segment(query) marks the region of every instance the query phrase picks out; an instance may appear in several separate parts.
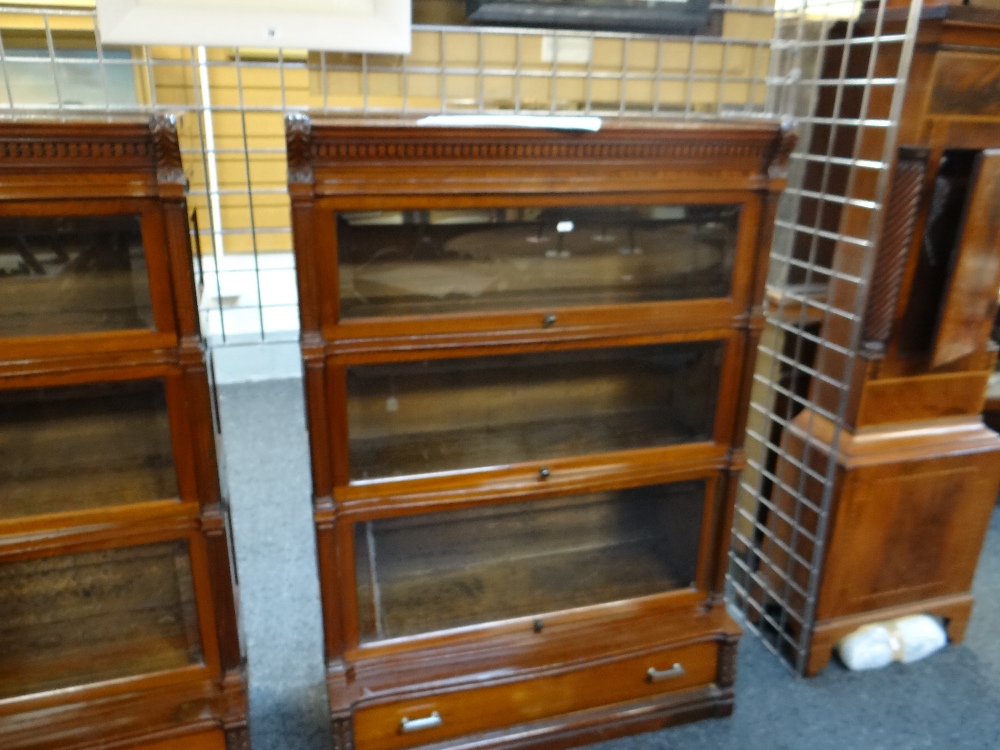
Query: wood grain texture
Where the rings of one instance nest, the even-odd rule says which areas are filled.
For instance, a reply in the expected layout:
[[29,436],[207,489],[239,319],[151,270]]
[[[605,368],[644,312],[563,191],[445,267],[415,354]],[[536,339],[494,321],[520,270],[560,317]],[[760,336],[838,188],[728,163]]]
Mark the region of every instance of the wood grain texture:
[[[906,606],[917,612],[921,602],[952,595],[969,596],[974,571],[1000,484],[1000,437],[974,416],[870,428],[858,433],[842,433],[837,452],[833,503],[816,606],[816,633],[822,632],[826,622],[851,616],[857,625],[876,621],[882,609]],[[805,603],[796,591],[808,589],[808,572],[799,561],[812,559],[814,548],[819,519],[813,511],[801,510],[798,516],[804,535],[776,516],[767,523],[777,541],[765,550],[775,567],[799,587],[789,593],[794,607]],[[833,424],[808,410],[796,417],[797,431],[783,434],[783,447],[793,456],[808,455],[811,472],[823,477],[832,459]],[[808,498],[818,506],[824,487],[810,475],[805,478],[792,462],[779,460],[776,472],[786,486],[802,486]],[[796,500],[783,491],[776,491],[773,501],[787,519],[796,513]],[[833,643],[812,643],[816,654],[814,668],[826,663],[821,655]],[[762,571],[775,587],[784,585],[783,577]],[[808,424],[813,435],[808,442],[800,437]]]
[[153,152],[156,164],[158,183],[179,183],[186,186],[186,178],[183,171],[175,117],[170,114],[157,113],[151,116],[149,122],[149,130],[152,136],[153,144]]
[[201,662],[200,635],[198,631],[190,558],[185,544],[176,542],[83,553],[0,564],[0,594],[6,603],[4,621],[0,629],[0,646],[5,654],[5,669],[0,681],[0,699],[186,666]]
[[[199,712],[209,716],[223,712],[225,699],[211,678],[203,674],[187,675],[183,680],[163,681],[153,685],[28,709],[0,717],[0,725],[6,748],[13,750],[49,750],[53,748],[72,750],[89,750],[96,747],[123,750],[164,742],[172,743],[171,747],[188,749],[184,742],[190,740],[192,746],[222,750],[224,743],[222,727],[211,727],[213,722],[197,719]],[[189,722],[177,724],[178,707],[183,707]]]
[[1000,62],[994,55],[963,52],[943,52],[939,57],[937,75],[932,85],[932,93],[928,108],[930,114],[938,116],[985,116],[1000,117]]
[[983,410],[985,392],[992,369],[936,373],[904,377],[870,379],[862,385],[854,423],[859,428],[877,425],[886,425],[980,414]]
[[[291,131],[296,138],[306,136],[309,160],[325,169],[334,164],[360,162],[370,165],[398,162],[427,163],[441,166],[453,161],[467,164],[481,161],[498,162],[506,161],[531,163],[540,161],[590,163],[614,161],[689,163],[700,169],[711,170],[728,161],[730,171],[766,172],[774,165],[780,168],[790,149],[787,130],[776,138],[773,125],[735,121],[690,124],[678,123],[666,128],[652,120],[608,120],[598,133],[564,132],[518,128],[492,130],[471,128],[415,127],[411,121],[368,119],[349,119],[316,121],[309,136],[308,117],[296,114],[286,121],[286,132]],[[296,149],[296,162],[304,160],[304,149]]]
[[[499,684],[474,690],[431,696],[361,709],[355,714],[354,725],[356,741],[361,746],[389,750],[436,742],[458,736],[476,734],[504,725],[525,723],[556,715],[624,702],[713,683],[716,675],[718,647],[712,643],[680,647],[539,678],[527,684]],[[418,719],[437,712],[441,720],[440,726],[410,733],[403,731],[403,719]],[[660,681],[649,680],[649,669],[666,671],[679,664],[682,669]]]
[[1000,231],[1000,149],[982,151],[971,177],[970,193],[965,212],[958,245],[954,252],[953,265],[933,349],[931,367],[937,367],[986,348],[995,319],[1000,291],[1000,253],[997,248]]
[[901,149],[894,170],[885,209],[885,219],[882,229],[865,312],[862,336],[863,346],[872,352],[883,353],[891,332],[912,239],[927,168],[927,150]]
[[843,637],[866,625],[878,623],[912,615],[928,615],[940,617],[945,626],[949,643],[959,643],[964,639],[965,631],[972,610],[973,598],[971,594],[964,593],[929,599],[923,599],[900,606],[869,610],[857,614],[831,618],[817,622],[809,647],[806,676],[815,676],[827,666],[832,658],[835,645]]
[[[736,434],[745,419],[751,345],[760,328],[766,244],[793,134],[775,123],[673,124],[628,120],[589,134],[525,130],[424,128],[401,122],[298,120],[287,126],[295,249],[298,269],[330,700],[335,745],[394,748],[446,741],[450,747],[560,747],[731,711],[737,630],[721,607],[721,575],[732,484],[723,482],[744,463]],[[668,492],[636,517],[616,498],[651,492],[653,484],[676,490],[685,481],[697,486],[695,509],[671,516]],[[691,351],[708,345],[720,356],[680,367],[675,390],[664,391],[665,364],[649,369],[637,352]],[[712,283],[672,292],[635,295],[625,289],[640,272],[657,283],[678,273],[693,283],[701,266],[712,269]],[[494,296],[478,295],[468,283],[486,256],[507,269]],[[444,728],[400,735],[400,719],[427,717],[437,709]],[[623,216],[647,216],[668,223],[630,238]],[[601,215],[623,238],[613,254],[595,246],[613,235],[587,223]],[[691,662],[677,679],[646,683],[648,667],[669,671],[677,660]],[[674,544],[687,565],[672,565],[646,542]],[[643,415],[662,412],[672,445],[664,445]],[[501,216],[473,232],[446,222]],[[537,222],[571,208],[573,228]],[[668,243],[677,256],[650,257],[648,243]],[[566,260],[566,277],[549,280],[553,260]],[[459,296],[442,289],[445,276],[460,278]],[[554,245],[555,256],[534,257],[545,242]]]
[[[0,746],[13,750],[170,749],[223,750],[225,729],[246,726],[246,675],[237,633],[227,511],[220,494],[210,395],[199,330],[184,190],[186,184],[173,117],[155,116],[150,122],[0,122],[0,223],[40,283],[24,289],[0,277],[3,313],[13,304],[30,325],[1,330],[0,385],[3,481],[14,489],[0,503],[0,565],[10,618],[0,618],[5,664],[0,684]],[[120,216],[132,223],[116,254],[102,251],[102,231]],[[72,227],[89,222],[100,229],[70,254]],[[88,286],[97,268],[108,271],[100,284]]]
[[[980,421],[986,383],[996,361],[995,347],[988,342],[999,283],[995,150],[1000,144],[1000,114],[994,101],[1000,48],[1000,11],[944,2],[923,6],[904,98],[890,192],[883,214],[863,329],[864,350],[853,360],[829,347],[816,363],[821,375],[808,384],[808,401],[836,414],[841,410],[842,382],[849,388],[844,429],[835,451],[833,425],[809,409],[796,416],[791,428],[770,436],[782,449],[757,458],[779,478],[768,492],[775,511],[761,519],[775,539],[766,542],[759,577],[785,601],[767,600],[763,586],[754,591],[768,602],[803,613],[812,567],[820,567],[814,631],[805,633],[790,625],[790,635],[804,638],[809,650],[808,675],[826,666],[834,641],[857,627],[889,617],[925,611],[948,617],[950,638],[960,640],[971,605],[971,579],[1000,479],[999,437]],[[822,66],[824,78],[894,75],[900,63],[900,45],[880,45],[876,58],[870,38],[879,23],[882,33],[902,33],[908,20],[905,4],[892,1],[884,15],[870,2],[856,23],[834,25]],[[822,240],[813,248],[805,232],[794,253],[835,270],[822,297],[841,310],[855,309],[860,286],[843,275],[864,276],[869,257],[853,243]],[[869,209],[847,203],[804,200],[797,222],[838,236],[867,237],[874,217]],[[810,154],[881,160],[885,139],[849,125],[814,127]],[[806,172],[806,189],[831,191],[857,201],[877,200],[875,173],[851,181],[848,170],[818,162]],[[816,115],[847,118],[890,111],[887,92],[837,92],[825,86],[817,101]],[[854,322],[831,315],[818,335],[823,340],[849,349],[853,345]],[[808,536],[817,534],[821,520],[814,509],[828,494],[832,491],[823,559]],[[812,505],[801,504],[787,488],[799,488]],[[833,476],[832,489],[818,478]]]

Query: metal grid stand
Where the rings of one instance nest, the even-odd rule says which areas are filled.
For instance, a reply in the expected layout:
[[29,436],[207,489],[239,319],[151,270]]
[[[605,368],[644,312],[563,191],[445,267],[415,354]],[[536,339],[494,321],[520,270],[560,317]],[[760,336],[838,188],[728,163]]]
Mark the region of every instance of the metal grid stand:
[[[202,302],[206,334],[212,346],[296,341],[298,330],[282,120],[286,113],[306,109],[319,113],[394,116],[444,112],[593,114],[615,117],[637,115],[689,119],[723,117],[793,117],[799,122],[801,139],[790,161],[789,187],[779,208],[771,263],[768,321],[757,361],[746,447],[748,466],[739,484],[728,587],[733,610],[775,651],[801,672],[812,622],[835,456],[828,456],[824,472],[783,452],[780,433],[804,429],[791,421],[807,405],[842,427],[850,366],[858,347],[861,319],[921,0],[913,0],[905,34],[882,34],[886,0],[877,9],[867,76],[820,78],[820,65],[829,51],[845,44],[828,35],[835,22],[858,15],[855,1],[831,0],[734,0],[713,7],[724,13],[722,36],[683,37],[468,27],[418,26],[410,56],[352,55],[281,50],[266,54],[232,49],[165,47],[111,48],[101,44],[93,10],[0,8],[0,117],[114,117],[164,111],[179,114],[182,151],[191,184],[189,204],[198,217],[199,262],[206,289]],[[856,237],[832,233],[800,219],[804,203],[843,205],[868,214],[867,231]],[[853,158],[812,153],[809,146],[817,129],[856,128]],[[839,272],[822,250],[831,243],[859,248],[870,258],[861,276]],[[799,386],[807,378],[824,378],[842,394],[836,414],[811,404]],[[766,519],[777,516],[814,545],[807,560],[770,530]],[[873,79],[875,54],[886,45],[901,45],[899,70],[891,77]],[[823,327],[833,320],[847,321],[853,332],[849,346],[838,346],[822,338]],[[784,486],[773,470],[777,457],[800,464],[800,486]],[[849,363],[840,381],[820,374],[825,357],[843,355]],[[823,294],[832,282],[854,291],[847,303],[831,304]],[[796,500],[792,513],[781,512],[770,499],[775,485]],[[881,159],[860,159],[862,138],[881,138]],[[815,116],[816,99],[833,90],[833,116]],[[557,50],[582,43],[589,50],[583,62],[562,56]],[[804,189],[806,169],[822,170],[822,190]],[[835,169],[848,169],[847,189],[833,190],[829,178]],[[854,185],[875,176],[875,194],[855,195]],[[843,102],[861,93],[860,114],[848,114]],[[826,487],[819,499],[807,497],[806,480]],[[781,561],[767,552],[782,547]]]
[[[771,260],[767,323],[758,352],[746,444],[747,464],[738,488],[728,576],[728,599],[744,624],[798,673],[804,673],[813,626],[839,444],[874,256],[920,8],[920,0],[912,1],[905,33],[885,34],[885,0],[876,9],[873,35],[861,39],[853,33],[857,16],[848,18],[846,35],[830,36],[839,4],[804,0],[799,7],[777,12],[771,80],[785,79],[786,85],[774,91],[776,109],[799,120],[802,137],[790,162],[790,184],[781,202]],[[863,217],[865,231],[852,236],[820,227],[824,206],[835,203]],[[814,417],[819,413],[835,425],[831,451],[819,455],[813,444]],[[891,77],[874,77],[876,55],[890,45],[899,45],[899,67]],[[818,380],[838,394],[836,411],[813,402],[803,385]],[[846,247],[862,255],[864,271],[859,276],[839,270],[835,257]],[[849,158],[832,154],[838,128],[854,132],[853,151]],[[868,53],[867,76],[850,78],[847,66],[850,45],[856,61],[859,49]],[[849,345],[838,345],[823,336],[824,329],[833,324],[850,327]],[[841,58],[839,75],[821,77],[821,64],[832,54]],[[789,485],[775,469],[780,461],[795,467],[796,486]],[[817,116],[816,101],[821,94],[832,101],[832,116]],[[820,176],[821,190],[804,189],[806,169]],[[839,379],[831,377],[825,363],[832,357],[844,362]],[[822,128],[826,153],[818,153],[814,138]],[[870,142],[881,143],[881,157],[870,158]],[[789,439],[805,446],[805,453],[786,450]],[[832,179],[835,170],[847,170],[847,180]],[[808,408],[806,420],[792,420]],[[816,220],[805,223],[801,217],[812,215]],[[773,502],[780,491],[783,503]],[[802,211],[808,200],[812,211]]]

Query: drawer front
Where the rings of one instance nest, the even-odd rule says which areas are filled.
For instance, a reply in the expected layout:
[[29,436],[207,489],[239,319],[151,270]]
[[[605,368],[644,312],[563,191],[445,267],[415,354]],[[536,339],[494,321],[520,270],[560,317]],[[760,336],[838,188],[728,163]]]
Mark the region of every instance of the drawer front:
[[408,747],[538,720],[567,713],[710,684],[716,680],[718,645],[713,642],[681,647],[552,676],[361,709],[354,715],[355,746],[376,750]]

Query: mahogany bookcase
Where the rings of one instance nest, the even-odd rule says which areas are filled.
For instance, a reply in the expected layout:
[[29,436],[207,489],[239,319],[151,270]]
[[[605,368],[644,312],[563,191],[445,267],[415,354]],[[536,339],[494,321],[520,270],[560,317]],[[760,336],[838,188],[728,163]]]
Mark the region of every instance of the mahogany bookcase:
[[444,743],[451,748],[565,746],[731,712],[738,629],[723,609],[722,593],[735,481],[744,461],[741,450],[774,211],[793,137],[775,123],[609,123],[598,133],[513,129],[422,127],[399,121],[317,121],[300,114],[287,119],[288,154],[330,703],[336,747],[381,750]]
[[216,464],[217,436],[206,360],[200,336],[182,170],[174,118],[160,115],[148,121],[0,122],[0,541],[0,746],[8,750],[119,748],[215,750],[247,748],[245,666],[237,630],[234,574],[227,507]]

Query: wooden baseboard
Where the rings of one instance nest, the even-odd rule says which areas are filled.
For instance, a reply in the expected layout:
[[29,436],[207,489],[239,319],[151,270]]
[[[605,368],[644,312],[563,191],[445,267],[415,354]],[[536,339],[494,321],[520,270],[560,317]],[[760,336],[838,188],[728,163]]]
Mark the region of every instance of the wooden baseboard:
[[950,643],[962,642],[974,600],[970,592],[946,596],[924,600],[894,607],[886,608],[820,621],[815,624],[809,651],[806,676],[814,676],[824,669],[830,662],[835,644],[842,638],[862,626],[915,614],[930,614],[942,617],[946,622]]

